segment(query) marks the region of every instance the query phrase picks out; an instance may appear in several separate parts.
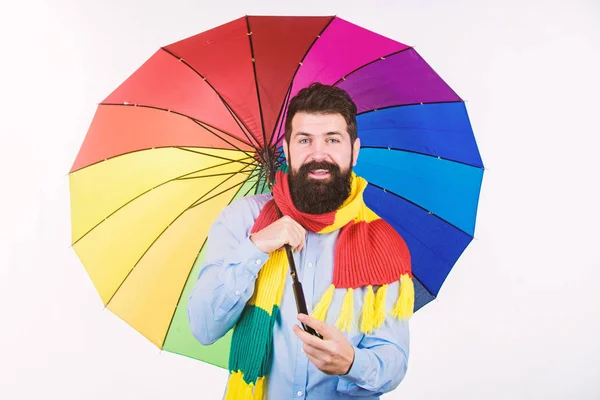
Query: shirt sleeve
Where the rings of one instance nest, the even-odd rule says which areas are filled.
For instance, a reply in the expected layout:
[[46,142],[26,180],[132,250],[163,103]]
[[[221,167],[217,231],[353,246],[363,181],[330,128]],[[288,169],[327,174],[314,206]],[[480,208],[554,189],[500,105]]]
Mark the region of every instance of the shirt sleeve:
[[[354,346],[355,356],[354,362],[350,370],[346,375],[340,376],[337,388],[339,392],[357,397],[370,396],[380,396],[395,389],[405,377],[407,370],[409,351],[409,326],[407,320],[398,320],[388,316],[385,323],[371,335],[364,335],[358,344]],[[394,300],[390,294],[398,291],[396,286],[390,285],[388,292],[388,310],[392,308]]]
[[228,207],[220,214],[212,225],[207,238],[205,261],[201,268],[195,285],[188,298],[187,310],[191,332],[196,339],[204,345],[212,344],[223,336],[234,326],[247,302],[253,294],[255,281],[261,268],[270,256],[257,248],[248,236],[248,231],[254,221],[245,213],[240,213],[239,207],[234,208]]

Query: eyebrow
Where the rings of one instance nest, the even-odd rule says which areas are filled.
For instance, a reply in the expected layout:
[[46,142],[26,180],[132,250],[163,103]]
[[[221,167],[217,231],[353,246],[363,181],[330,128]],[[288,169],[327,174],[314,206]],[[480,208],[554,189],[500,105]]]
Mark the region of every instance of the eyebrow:
[[[343,136],[342,133],[335,131],[330,131],[325,134],[325,136]],[[307,136],[309,137],[316,136],[316,135],[304,132],[298,132],[293,136]]]

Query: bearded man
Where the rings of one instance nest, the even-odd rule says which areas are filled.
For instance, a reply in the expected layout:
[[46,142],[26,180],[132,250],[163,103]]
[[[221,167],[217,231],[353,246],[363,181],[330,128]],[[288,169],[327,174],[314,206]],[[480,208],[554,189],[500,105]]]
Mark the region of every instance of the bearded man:
[[[353,172],[359,156],[360,140],[357,135],[356,106],[346,91],[332,86],[316,83],[300,91],[289,103],[283,148],[289,172],[277,171],[272,193],[240,198],[222,211],[212,226],[208,238],[205,263],[189,298],[188,311],[191,330],[195,338],[204,345],[212,344],[234,328],[229,361],[229,378],[224,394],[224,399],[325,399],[329,400],[361,398],[376,399],[397,387],[406,375],[409,350],[409,332],[407,320],[413,312],[414,296],[409,252],[405,243],[395,230],[365,205],[363,195],[367,182]],[[291,246],[310,315],[298,314],[285,251],[285,244]],[[314,328],[322,337],[312,335],[301,328],[298,323]]]

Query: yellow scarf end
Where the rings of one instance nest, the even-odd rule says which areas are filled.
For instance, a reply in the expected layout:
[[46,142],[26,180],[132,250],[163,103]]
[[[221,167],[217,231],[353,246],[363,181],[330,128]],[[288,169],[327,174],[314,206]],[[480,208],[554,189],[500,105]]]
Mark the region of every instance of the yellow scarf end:
[[228,380],[227,389],[225,397],[225,400],[262,400],[265,392],[265,377],[258,378],[255,386],[254,382],[249,384],[244,381],[242,371],[236,371],[231,373]]
[[380,286],[375,294],[372,287],[370,284],[367,288],[364,300],[361,317],[361,333],[370,334],[384,323],[386,316],[386,296],[388,285],[386,284]]
[[368,334],[372,333],[375,328],[376,323],[375,312],[375,295],[372,286],[368,284],[366,291],[363,303],[362,311],[361,316],[361,324],[360,328],[362,333]]
[[377,291],[375,301],[375,327],[377,328],[381,326],[384,322],[386,317],[386,297],[388,286],[387,284],[383,284]]
[[[386,317],[386,297],[388,288],[388,284],[382,284],[375,294],[372,285],[367,285],[360,316],[360,331],[366,334],[370,334],[376,329],[384,324]],[[398,299],[389,314],[398,319],[408,319],[413,315],[414,309],[414,302],[415,296],[413,279],[407,274],[403,274],[400,279]],[[339,316],[334,326],[341,331],[350,333],[354,322],[354,289],[348,288],[344,297]],[[324,293],[320,300],[311,313],[312,317],[324,322],[327,316],[334,295],[335,287],[332,283]]]
[[264,396],[266,383],[265,385],[265,377],[261,377],[257,380],[252,399],[255,400],[262,400]]
[[354,316],[354,301],[353,294],[354,290],[352,288],[348,288],[343,301],[340,314],[334,326],[341,331],[349,333],[352,327]]
[[241,371],[235,371],[230,374],[227,385],[227,389],[225,397],[225,400],[233,400],[237,399],[242,392],[244,383],[243,379],[243,375]]
[[314,308],[311,314],[312,317],[323,322],[325,322],[330,305],[334,296],[335,287],[332,283],[326,291],[325,291],[318,304]]
[[398,319],[406,319],[410,318],[413,314],[414,310],[414,300],[415,296],[414,289],[414,284],[412,278],[407,274],[402,274],[399,289],[399,296],[397,301],[391,312],[392,316]]

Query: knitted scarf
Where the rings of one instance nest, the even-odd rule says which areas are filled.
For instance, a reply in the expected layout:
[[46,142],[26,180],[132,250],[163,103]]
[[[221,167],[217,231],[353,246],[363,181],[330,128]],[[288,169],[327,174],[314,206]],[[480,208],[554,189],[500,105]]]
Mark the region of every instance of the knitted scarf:
[[[404,241],[394,229],[365,205],[362,195],[368,183],[362,178],[352,173],[350,197],[335,211],[318,215],[302,213],[296,209],[291,198],[287,173],[278,170],[273,188],[273,199],[266,203],[251,229],[251,234],[259,231],[279,219],[275,203],[284,215],[288,215],[309,231],[322,234],[340,230],[334,254],[334,270],[331,284],[310,314],[314,317],[324,322],[336,289],[346,291],[335,327],[349,333],[354,323],[353,290],[359,288],[366,287],[359,328],[364,333],[368,334],[383,324],[386,318],[385,301],[388,284],[400,280],[398,299],[388,315],[399,319],[408,318],[412,315],[414,306],[414,294],[409,251]],[[268,260],[258,274],[254,292],[244,309],[234,329],[231,345],[229,363],[230,376],[227,387],[226,400],[263,399],[266,384],[265,379],[271,363],[273,327],[279,311],[285,280],[289,272],[289,265],[284,248],[271,252]],[[372,286],[379,286],[376,294]]]

